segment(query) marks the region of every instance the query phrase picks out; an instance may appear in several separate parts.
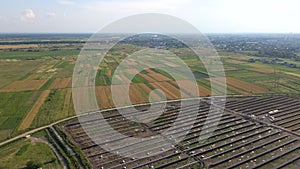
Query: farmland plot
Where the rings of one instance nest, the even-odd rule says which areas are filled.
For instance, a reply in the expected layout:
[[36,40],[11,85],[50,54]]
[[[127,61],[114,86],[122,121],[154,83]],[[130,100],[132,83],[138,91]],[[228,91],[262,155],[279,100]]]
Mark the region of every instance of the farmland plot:
[[1,89],[0,88],[0,92],[12,92],[27,91],[31,91],[40,89],[47,81],[46,79],[44,80],[27,80],[15,81],[10,84],[6,86]]
[[70,88],[71,86],[71,78],[56,78],[53,82],[50,87],[50,89],[59,89]]
[[28,128],[31,124],[39,110],[42,105],[48,96],[50,92],[50,90],[47,90],[43,91],[38,99],[33,106],[31,110],[27,113],[26,117],[25,117],[20,125],[18,130],[24,130]]
[[69,116],[69,113],[64,109],[65,101],[68,89],[53,89],[55,90],[51,90],[48,96],[45,101],[42,105],[34,119],[30,127],[34,128],[51,123],[52,122],[65,118]]
[[254,85],[250,83],[239,80],[234,78],[228,77],[227,76],[226,80],[229,85],[232,85],[236,87],[246,91],[250,93],[256,93],[254,94],[263,93],[267,93],[268,91],[267,89]]
[[41,62],[42,61],[29,61],[11,60],[0,60],[0,88],[14,81],[24,77],[24,76],[37,68]]
[[2,136],[0,139],[1,141],[10,135],[13,136],[15,131],[20,124],[27,113],[32,107],[37,100],[38,98],[39,93],[33,92],[19,92],[15,93],[0,93],[0,132],[2,132]]

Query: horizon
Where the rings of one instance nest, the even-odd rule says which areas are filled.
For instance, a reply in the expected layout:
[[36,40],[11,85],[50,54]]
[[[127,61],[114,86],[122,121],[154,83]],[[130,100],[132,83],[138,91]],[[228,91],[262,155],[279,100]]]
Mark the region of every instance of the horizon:
[[[229,34],[236,35],[256,35],[254,34],[261,35],[269,35],[286,35],[290,34],[295,35],[299,35],[300,33],[300,32],[202,32],[202,33],[207,35],[211,34],[218,34],[231,35]],[[15,34],[13,35],[19,34],[28,35],[49,34],[85,34],[97,34],[97,32],[61,32],[0,32],[1,35],[8,34]],[[123,33],[100,33],[103,34],[132,34],[130,33],[125,32]],[[192,33],[174,33],[177,34],[194,34]],[[150,32],[146,32],[144,33],[148,33]],[[155,33],[158,34],[160,33]],[[155,34],[154,32],[153,34]],[[173,34],[172,32],[171,34]]]
[[297,22],[299,14],[298,9],[300,2],[295,0],[288,0],[284,1],[276,0],[267,0],[263,1],[255,0],[250,1],[226,0],[206,1],[202,0],[198,1],[194,0],[155,0],[150,2],[143,0],[127,0],[123,1],[119,0],[106,1],[86,0],[88,1],[76,0],[61,0],[37,2],[33,0],[28,0],[25,2],[13,0],[1,4],[0,9],[0,32],[5,33],[83,33],[85,32],[92,33],[119,19],[129,16],[139,14],[148,13],[167,14],[182,19],[195,26],[200,32],[207,33],[280,33],[300,33],[300,24]]

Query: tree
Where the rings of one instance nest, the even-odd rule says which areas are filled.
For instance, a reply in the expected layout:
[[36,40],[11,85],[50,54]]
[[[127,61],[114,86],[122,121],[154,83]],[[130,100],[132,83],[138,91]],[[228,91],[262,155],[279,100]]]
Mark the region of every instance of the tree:
[[38,162],[32,161],[28,161],[26,164],[26,169],[37,169],[42,167],[42,164]]

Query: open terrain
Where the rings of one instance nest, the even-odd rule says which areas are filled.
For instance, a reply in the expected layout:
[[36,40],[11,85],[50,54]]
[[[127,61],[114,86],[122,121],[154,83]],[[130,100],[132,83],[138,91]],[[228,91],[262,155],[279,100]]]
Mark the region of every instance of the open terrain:
[[[79,38],[73,35],[67,39],[62,35],[56,35],[55,40],[51,40],[51,34],[44,37],[47,41],[40,41],[39,35],[30,35],[19,39],[1,39],[0,44],[0,142],[36,129],[43,129],[42,134],[26,139],[21,139],[0,147],[0,168],[23,168],[30,159],[44,163],[43,168],[61,168],[65,165],[69,168],[78,168],[91,165],[96,168],[145,167],[143,168],[160,167],[198,168],[202,166],[217,168],[243,167],[272,168],[280,167],[291,168],[299,167],[299,124],[299,100],[285,96],[299,97],[300,91],[299,57],[289,57],[289,52],[282,48],[282,53],[271,54],[266,51],[256,52],[253,46],[243,43],[230,37],[219,40],[217,36],[210,37],[217,49],[223,65],[226,77],[227,95],[246,95],[250,97],[233,97],[228,99],[226,109],[216,131],[211,138],[203,142],[197,142],[199,131],[206,117],[209,104],[205,100],[201,102],[200,110],[196,107],[187,107],[183,113],[188,117],[190,112],[197,112],[197,122],[184,140],[170,150],[159,155],[148,157],[144,159],[129,159],[106,151],[92,142],[86,135],[75,119],[58,125],[46,126],[76,115],[72,99],[72,76],[77,57],[84,42],[88,35]],[[101,110],[115,107],[111,94],[111,86],[116,87],[121,94],[125,87],[129,84],[129,96],[132,104],[149,103],[149,93],[154,100],[160,100],[158,93],[150,93],[155,89],[161,89],[165,94],[168,101],[182,98],[216,96],[218,92],[212,94],[211,87],[212,82],[219,86],[226,86],[214,77],[209,77],[204,65],[188,48],[174,45],[167,46],[168,50],[178,55],[186,65],[190,67],[197,83],[186,80],[186,75],[181,73],[179,69],[174,69],[177,79],[160,69],[151,68],[139,72],[133,65],[148,66],[138,61],[128,60],[130,66],[125,67],[123,75],[116,75],[116,83],[112,85],[112,78],[118,65],[129,55],[149,45],[146,40],[145,44],[130,44],[122,43],[108,53],[103,61],[93,68],[97,73],[95,80],[97,101]],[[170,127],[179,112],[170,108],[164,115],[146,125],[124,121],[116,114],[114,110],[104,113],[108,118],[113,115],[111,124],[118,131],[129,136],[145,137],[159,133]],[[159,56],[157,62],[163,67],[170,67],[177,68],[179,64],[171,59],[159,62]],[[178,84],[195,85],[199,90],[199,95],[195,96],[190,87],[184,88],[180,94]],[[258,37],[258,44],[268,49],[265,45],[275,46]],[[271,118],[265,114],[273,110],[278,110]],[[104,41],[110,42],[114,40],[105,36]],[[130,82],[129,74],[136,74]],[[212,120],[219,115],[215,111]],[[243,50],[235,49],[240,46],[244,46]],[[96,118],[91,125],[100,121]],[[224,43],[230,41],[225,49]],[[285,94],[272,97],[273,94]],[[213,59],[217,56],[210,56],[209,59]],[[30,156],[36,153],[40,156]],[[124,101],[123,106],[129,105]]]
[[42,132],[35,134],[33,137],[25,139],[21,139],[0,147],[0,168],[25,168],[27,163],[30,161],[39,163],[43,166],[41,167],[47,169],[58,168],[64,168],[61,166],[63,166],[61,162],[57,159],[56,155],[53,149],[50,148],[46,139],[43,132]]
[[39,110],[42,105],[48,96],[50,92],[50,90],[46,90],[42,92],[38,99],[33,106],[31,110],[27,113],[26,117],[25,117],[20,125],[18,130],[23,130],[28,128],[31,124]]

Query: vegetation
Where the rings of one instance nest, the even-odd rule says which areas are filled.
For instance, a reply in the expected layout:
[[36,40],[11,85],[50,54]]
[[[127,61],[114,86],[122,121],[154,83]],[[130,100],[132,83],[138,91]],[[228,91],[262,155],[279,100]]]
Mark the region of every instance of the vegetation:
[[[76,58],[79,53],[83,43],[81,40],[87,36],[61,36],[60,40],[50,36],[42,37],[20,37],[14,40],[2,38],[0,44],[0,141],[4,140],[25,131],[16,131],[20,124],[44,90],[51,90],[49,95],[43,103],[28,130],[49,124],[75,114],[72,102],[70,85]],[[275,36],[267,35],[249,35],[245,40],[245,35],[221,35],[208,35],[213,44],[219,52],[227,79],[227,95],[241,94],[245,95],[260,94],[300,94],[300,70],[299,35],[295,35],[289,42],[281,42],[282,35]],[[189,66],[195,77],[198,85],[205,91],[205,96],[210,96],[211,82],[219,80],[209,77],[204,65],[195,54],[182,43],[176,45],[175,40],[164,36],[160,41],[153,40],[149,41],[147,37],[127,39],[110,50],[99,67],[95,80],[95,84],[100,89],[97,97],[101,96],[105,108],[113,107],[110,88],[115,70],[125,57],[147,46],[153,48],[166,49],[176,54]],[[21,139],[0,148],[0,168],[36,168],[40,166],[44,168],[57,168],[61,166],[50,148],[43,143],[32,144],[27,140]],[[125,77],[119,77],[120,90],[127,80],[129,73],[137,73],[132,80],[130,98],[138,103],[139,99],[143,102],[148,101],[149,93],[158,87],[167,93],[169,99],[176,99],[177,84],[171,75],[161,69],[151,69],[138,72],[133,67],[129,67],[124,71]],[[54,128],[64,140],[62,143],[52,130],[38,132],[33,135],[40,138],[48,139],[55,148],[65,160],[69,168],[77,168],[81,165],[91,168],[89,162],[84,156],[83,152],[74,144],[70,141],[68,137],[58,126]],[[45,81],[40,87],[31,89],[27,91],[17,92],[17,86],[27,85],[32,86],[38,84],[35,80]],[[161,63],[161,67],[171,65],[176,68],[177,64],[170,61],[170,63]],[[175,69],[181,80],[185,79],[185,75]],[[18,81],[17,85],[13,85],[8,92],[3,89]],[[18,45],[32,45],[32,47],[22,48]],[[40,41],[43,37],[51,40],[48,42]],[[71,154],[67,147],[71,148],[76,154]],[[25,83],[29,81],[36,84]],[[161,43],[162,39],[167,43]],[[40,156],[32,156],[36,153]]]
[[78,50],[58,50],[56,51],[33,51],[35,52],[27,51],[10,51],[8,52],[4,51],[0,51],[0,59],[12,59],[29,60],[33,60],[40,59],[44,57],[64,56],[76,56],[78,55],[80,51]]
[[64,150],[61,146],[63,146],[63,147],[65,146],[57,143],[57,137],[56,139],[55,135],[51,129],[46,129],[48,134],[46,136],[47,139],[54,147],[62,157],[65,161],[67,165],[67,167],[72,168],[74,168],[74,164],[73,166],[72,162]]
[[43,143],[36,143],[32,144],[29,140],[21,139],[10,144],[0,147],[0,168],[32,168],[36,169],[38,166],[42,166],[45,169],[58,168],[62,168],[60,163],[57,159],[55,154],[48,145],[47,145]]
[[[76,168],[80,168],[81,165],[83,165],[87,168],[92,168],[90,164],[84,156],[81,150],[69,141],[65,134],[59,129],[56,126],[55,129],[62,138],[63,138],[64,142],[61,142],[57,135],[55,133],[52,129],[49,129],[47,130],[49,134],[47,137],[48,139],[55,147],[63,157],[67,163],[68,167],[71,169]],[[67,147],[67,146],[71,147],[72,151],[76,154],[72,154]]]
[[299,38],[300,38],[299,34],[277,34],[273,35],[269,34],[241,34],[239,35],[211,35],[210,38],[211,42],[215,45],[218,50],[222,51],[238,53],[242,53],[253,56],[265,57],[276,58],[287,58],[299,61],[300,58],[297,55],[300,49]]
[[22,121],[26,114],[31,108],[36,101],[37,97],[38,97],[39,93],[33,92],[15,92],[11,93],[0,93],[0,140],[10,137],[14,135],[17,128]]
[[9,60],[1,60],[0,58],[0,88],[16,80],[22,79],[25,76],[36,69],[42,62],[42,60],[31,61],[27,61]]
[[58,133],[68,146],[72,148],[72,149],[75,153],[76,158],[79,160],[76,160],[88,169],[91,169],[92,167],[90,163],[86,158],[83,153],[81,149],[72,143],[68,137],[58,126],[54,126],[55,129]]
[[30,161],[26,163],[26,169],[37,169],[42,167],[42,164],[38,162],[32,161]]
[[[32,123],[31,128],[34,128],[48,124],[49,124],[63,118],[69,117],[69,109],[65,111],[64,110],[65,97],[67,92],[67,89],[52,89],[50,93],[46,99],[44,103],[39,110],[39,111],[34,120]],[[71,116],[73,114],[71,113],[70,113]]]

